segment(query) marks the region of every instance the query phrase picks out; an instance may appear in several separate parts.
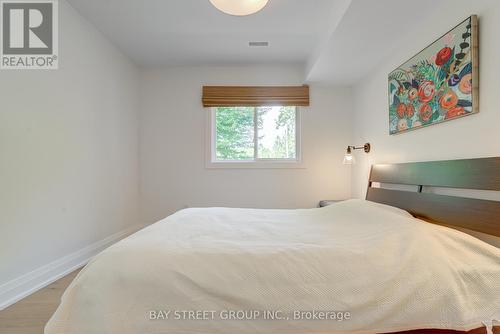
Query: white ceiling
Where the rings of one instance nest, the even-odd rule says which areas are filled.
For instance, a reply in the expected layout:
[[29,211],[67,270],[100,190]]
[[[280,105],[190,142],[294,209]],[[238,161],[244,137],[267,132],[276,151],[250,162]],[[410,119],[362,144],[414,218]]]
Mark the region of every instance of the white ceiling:
[[[408,16],[408,1],[396,0],[270,0],[267,6],[256,14],[244,17],[230,16],[219,11],[206,0],[68,0],[77,10],[91,22],[111,41],[139,66],[223,65],[270,64],[296,64],[304,67],[305,79],[310,82],[326,82],[345,85],[354,83],[380,63],[406,34],[407,27],[417,26],[428,11],[412,11]],[[248,47],[248,41],[269,41],[270,47]],[[431,8],[435,0],[417,0],[419,8]],[[371,61],[365,61],[368,54]]]
[[[256,14],[244,17],[236,17],[222,13],[210,4],[209,0],[68,0],[71,5],[96,26],[101,32],[139,65],[144,66],[196,65],[215,64],[240,64],[305,63],[311,51],[328,30],[338,5],[343,3],[347,0],[270,0],[267,6]],[[270,41],[270,47],[248,47],[248,41]]]
[[[355,83],[370,72],[393,52],[395,47],[407,37],[409,33],[420,26],[433,11],[419,10],[409,10],[411,1],[399,0],[352,0],[336,28],[329,37],[317,58],[311,59],[307,65],[307,81],[326,81],[332,83],[344,85],[350,85]],[[434,12],[439,12],[437,6],[442,0],[418,0],[413,4],[418,4],[418,8],[433,8]]]

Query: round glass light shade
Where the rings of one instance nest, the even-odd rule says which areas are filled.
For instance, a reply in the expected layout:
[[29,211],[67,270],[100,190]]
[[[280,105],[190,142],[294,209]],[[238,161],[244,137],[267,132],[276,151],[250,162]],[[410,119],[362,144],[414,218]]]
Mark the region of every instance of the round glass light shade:
[[214,6],[221,11],[228,14],[238,16],[243,16],[253,14],[259,11],[266,6],[269,0],[209,0],[212,4]]

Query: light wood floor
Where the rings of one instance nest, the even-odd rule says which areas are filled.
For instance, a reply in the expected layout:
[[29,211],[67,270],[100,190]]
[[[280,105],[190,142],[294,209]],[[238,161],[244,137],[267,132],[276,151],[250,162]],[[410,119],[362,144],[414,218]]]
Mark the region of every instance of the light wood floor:
[[66,276],[0,312],[0,334],[42,334],[46,323],[55,311],[59,304],[62,294],[81,269],[79,269]]

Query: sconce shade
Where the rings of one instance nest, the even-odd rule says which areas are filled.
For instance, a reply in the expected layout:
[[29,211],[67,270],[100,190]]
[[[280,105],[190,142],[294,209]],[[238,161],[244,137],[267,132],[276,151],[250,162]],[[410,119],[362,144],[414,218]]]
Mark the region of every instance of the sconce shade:
[[346,152],[344,157],[343,164],[345,164],[350,165],[355,163],[355,159],[352,153],[353,150],[362,150],[366,153],[369,153],[371,149],[371,147],[370,143],[365,143],[364,145],[360,147],[352,146],[347,146]]
[[355,159],[351,152],[346,152],[345,156],[344,157],[343,164],[348,165],[350,165],[355,163]]

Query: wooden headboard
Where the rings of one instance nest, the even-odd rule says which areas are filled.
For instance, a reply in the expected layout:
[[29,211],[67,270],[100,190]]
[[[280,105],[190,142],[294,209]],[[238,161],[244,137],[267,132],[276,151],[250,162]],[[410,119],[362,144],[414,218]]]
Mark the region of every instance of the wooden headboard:
[[[372,201],[390,205],[406,210],[416,217],[430,222],[453,227],[460,227],[500,237],[500,201],[489,200],[452,196],[426,192],[426,187],[437,187],[482,190],[500,191],[500,157],[487,158],[392,164],[378,164],[372,166],[370,174],[366,199]],[[415,185],[416,191],[395,190],[373,187],[374,182],[384,184]]]

